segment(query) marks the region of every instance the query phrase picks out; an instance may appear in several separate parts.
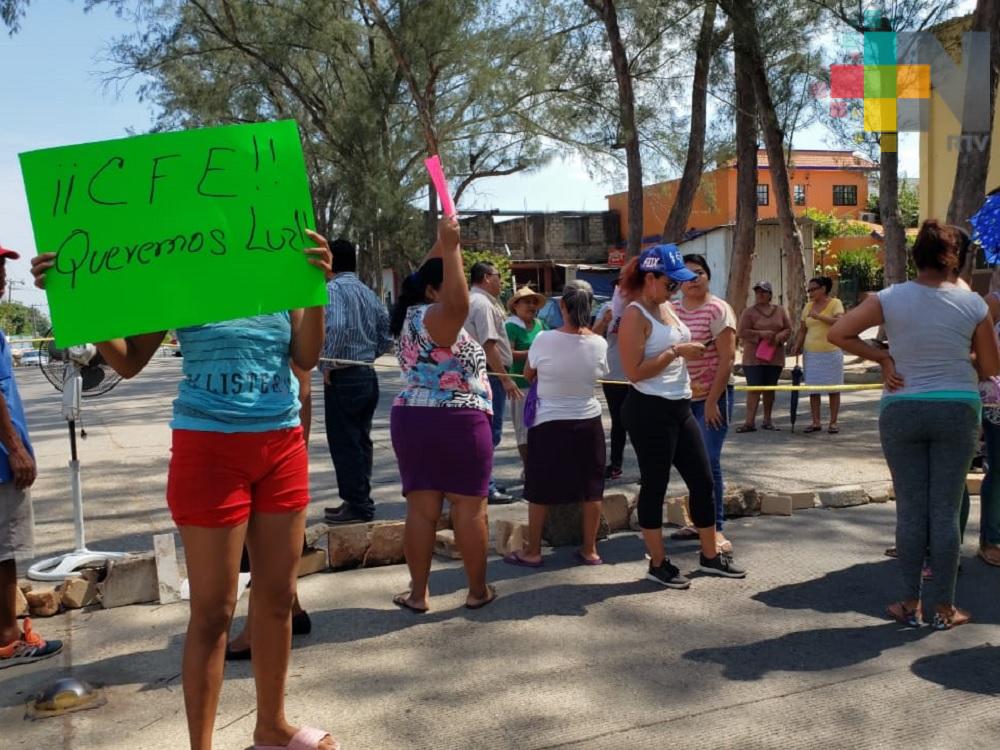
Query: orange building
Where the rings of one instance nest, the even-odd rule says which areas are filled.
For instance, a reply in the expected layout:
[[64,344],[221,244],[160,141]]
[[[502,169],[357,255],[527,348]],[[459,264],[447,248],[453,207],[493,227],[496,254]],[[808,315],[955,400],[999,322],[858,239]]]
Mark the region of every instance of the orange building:
[[[791,154],[789,177],[794,206],[797,213],[812,208],[857,220],[867,207],[869,174],[879,168],[876,163],[847,151],[815,150],[794,150]],[[735,222],[737,173],[735,160],[703,174],[688,223],[689,228],[706,229]],[[655,184],[644,188],[643,226],[643,243],[658,243],[680,181],[679,179]],[[777,212],[766,150],[759,150],[758,155],[758,219],[776,218]],[[607,196],[609,209],[617,212],[620,218],[622,239],[628,236],[627,191]]]

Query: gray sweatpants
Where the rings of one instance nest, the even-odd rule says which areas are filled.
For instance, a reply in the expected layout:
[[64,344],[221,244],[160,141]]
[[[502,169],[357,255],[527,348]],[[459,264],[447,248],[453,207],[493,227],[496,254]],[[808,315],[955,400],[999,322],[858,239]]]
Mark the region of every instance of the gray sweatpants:
[[879,420],[881,442],[895,488],[897,517],[896,544],[903,580],[905,599],[921,599],[921,570],[928,548],[933,577],[923,602],[928,605],[953,605],[960,549],[959,512],[968,469],[975,452],[978,435],[978,412],[971,404],[962,401],[902,400],[885,405]]

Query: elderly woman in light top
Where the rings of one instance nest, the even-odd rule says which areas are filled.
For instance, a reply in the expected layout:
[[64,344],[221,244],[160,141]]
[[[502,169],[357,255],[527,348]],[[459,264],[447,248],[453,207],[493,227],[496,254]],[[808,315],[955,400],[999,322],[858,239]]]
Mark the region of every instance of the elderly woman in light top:
[[[960,547],[959,511],[967,473],[976,448],[981,405],[977,382],[1000,374],[1000,353],[986,302],[976,293],[960,288],[950,281],[951,271],[957,264],[960,239],[954,229],[931,220],[924,222],[912,251],[918,273],[915,280],[891,286],[871,296],[832,326],[829,336],[832,343],[851,353],[880,363],[885,383],[879,425],[882,447],[894,481],[897,514],[896,545],[902,576],[902,598],[888,607],[888,616],[911,627],[921,625],[924,603],[933,606],[933,627],[943,630],[968,622],[971,615],[955,606],[954,599]],[[862,331],[884,324],[890,349],[875,349],[860,339]],[[921,572],[928,546],[934,577],[922,592]]]
[[516,550],[503,559],[508,564],[537,568],[543,565],[541,550],[542,529],[549,505],[582,503],[582,544],[575,554],[577,561],[585,566],[602,564],[596,545],[604,487],[605,445],[600,404],[595,395],[596,381],[608,373],[607,342],[588,328],[593,296],[590,284],[578,280],[566,284],[560,302],[564,325],[558,329],[538,334],[530,348],[523,376],[530,381],[537,379],[537,409],[534,422],[528,431],[527,469],[524,494],[529,503],[529,541],[525,551]]

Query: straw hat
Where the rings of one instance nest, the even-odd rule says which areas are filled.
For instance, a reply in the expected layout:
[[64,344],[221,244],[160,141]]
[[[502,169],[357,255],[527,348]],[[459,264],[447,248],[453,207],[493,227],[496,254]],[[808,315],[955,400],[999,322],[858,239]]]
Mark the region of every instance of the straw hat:
[[527,298],[535,298],[537,305],[540,307],[545,304],[547,298],[542,294],[533,290],[527,286],[523,286],[515,292],[507,302],[507,308],[509,312],[513,313],[514,307],[516,303]]

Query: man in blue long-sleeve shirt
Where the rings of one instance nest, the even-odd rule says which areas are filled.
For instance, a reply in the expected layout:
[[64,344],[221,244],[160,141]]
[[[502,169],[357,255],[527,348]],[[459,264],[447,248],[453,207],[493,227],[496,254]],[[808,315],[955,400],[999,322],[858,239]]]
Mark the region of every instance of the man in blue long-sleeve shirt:
[[373,458],[373,447],[370,435],[374,413],[378,404],[379,392],[377,375],[371,366],[347,364],[350,362],[372,362],[392,346],[387,308],[356,275],[357,255],[354,245],[344,239],[331,242],[333,276],[328,283],[329,300],[325,316],[326,333],[322,358],[341,362],[320,362],[324,378],[324,401],[327,439],[337,479],[338,493],[344,504],[334,508],[325,508],[325,521],[335,524],[366,522],[373,518],[375,507],[370,493]]

